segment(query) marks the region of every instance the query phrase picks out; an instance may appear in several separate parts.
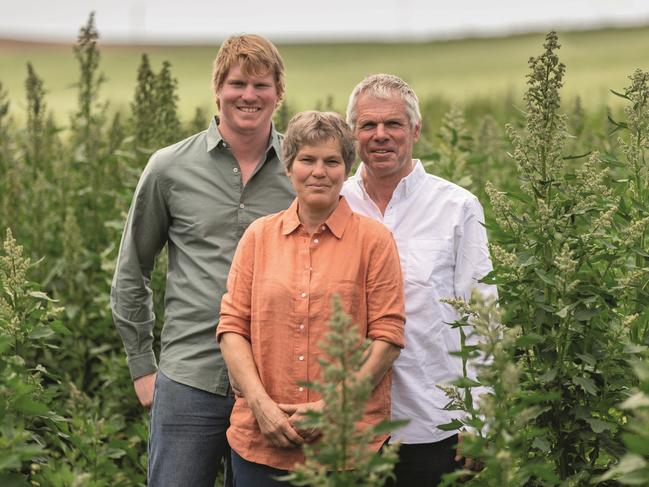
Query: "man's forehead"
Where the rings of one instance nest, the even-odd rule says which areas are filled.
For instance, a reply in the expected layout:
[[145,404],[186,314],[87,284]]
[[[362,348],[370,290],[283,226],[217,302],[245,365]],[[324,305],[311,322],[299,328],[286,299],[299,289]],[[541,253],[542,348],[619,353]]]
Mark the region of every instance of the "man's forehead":
[[263,65],[253,65],[250,63],[235,62],[230,68],[226,76],[228,78],[236,77],[237,78],[274,78],[273,70]]
[[407,117],[406,107],[404,101],[396,94],[383,98],[368,94],[360,96],[356,105],[357,113],[357,118],[384,118]]

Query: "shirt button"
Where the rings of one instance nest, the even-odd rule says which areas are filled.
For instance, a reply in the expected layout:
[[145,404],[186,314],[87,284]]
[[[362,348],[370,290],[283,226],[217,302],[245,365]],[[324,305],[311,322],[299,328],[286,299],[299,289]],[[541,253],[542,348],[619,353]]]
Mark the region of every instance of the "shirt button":
[[319,238],[318,240],[317,238],[312,241],[316,244],[320,243],[319,242]]
[[323,229],[321,230],[323,230],[327,229],[326,228],[325,224],[324,226],[323,224],[321,228]]
[[240,202],[239,208],[243,209],[245,208],[245,204],[241,203]]
[[302,355],[301,355],[297,358],[301,361],[305,360],[304,359],[304,356]]
[[301,297],[304,298],[307,296],[306,293],[302,292],[304,293],[301,293]]
[[300,330],[304,330],[304,324],[300,324],[299,327]]
[[239,168],[235,167],[234,169],[233,167],[233,172],[236,173],[240,172],[239,171]]
[[305,391],[304,390],[304,387],[300,387],[302,386],[298,387],[298,391],[301,392]]

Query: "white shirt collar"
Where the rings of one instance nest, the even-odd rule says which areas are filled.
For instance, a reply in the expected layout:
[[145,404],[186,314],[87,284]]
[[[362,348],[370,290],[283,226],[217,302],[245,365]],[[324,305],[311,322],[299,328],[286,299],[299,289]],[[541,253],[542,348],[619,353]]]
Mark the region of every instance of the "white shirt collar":
[[[413,168],[409,174],[400,180],[392,195],[392,200],[397,201],[411,197],[416,191],[419,186],[426,178],[427,174],[420,160],[416,159],[413,159]],[[354,175],[354,178],[362,193],[363,199],[368,200],[370,198],[365,189],[364,180],[364,169],[365,165],[361,162]]]

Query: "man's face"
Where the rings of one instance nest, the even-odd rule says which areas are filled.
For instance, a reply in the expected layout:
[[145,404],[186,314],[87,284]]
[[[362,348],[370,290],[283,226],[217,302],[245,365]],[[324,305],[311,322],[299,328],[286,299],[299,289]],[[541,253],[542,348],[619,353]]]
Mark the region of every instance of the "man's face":
[[370,175],[379,178],[389,177],[399,179],[408,175],[412,168],[412,154],[413,146],[420,134],[420,123],[412,127],[406,112],[405,102],[395,93],[386,99],[380,99],[366,93],[357,99],[356,110],[357,117],[354,134],[358,142],[359,155]]
[[270,121],[278,102],[278,95],[273,73],[269,72],[261,76],[244,76],[238,63],[231,67],[216,95],[220,108],[220,123],[225,125],[233,132],[245,134],[268,129],[270,125]]

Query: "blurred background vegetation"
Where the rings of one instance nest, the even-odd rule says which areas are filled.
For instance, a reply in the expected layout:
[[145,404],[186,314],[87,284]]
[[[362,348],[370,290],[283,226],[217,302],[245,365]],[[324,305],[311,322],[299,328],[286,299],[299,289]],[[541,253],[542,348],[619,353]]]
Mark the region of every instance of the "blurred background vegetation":
[[[424,132],[415,149],[428,171],[454,181],[475,193],[484,205],[490,241],[499,246],[494,252],[504,325],[511,329],[531,325],[523,339],[512,338],[509,349],[498,343],[495,366],[515,371],[513,381],[492,372],[488,382],[499,394],[494,414],[483,416],[500,439],[485,438],[484,461],[496,467],[475,480],[474,485],[617,485],[625,479],[646,479],[649,444],[641,429],[646,426],[646,372],[634,374],[627,358],[643,362],[649,342],[649,170],[647,162],[649,151],[649,28],[561,34],[561,61],[567,65],[565,76],[555,57],[559,49],[554,43],[534,65],[550,67],[529,78],[528,58],[540,52],[543,35],[416,44],[335,44],[279,46],[287,66],[287,99],[275,117],[281,130],[295,111],[313,108],[344,110],[349,91],[367,72],[390,71],[410,81],[421,98]],[[135,399],[120,339],[112,324],[108,296],[123,223],[138,178],[152,151],[205,128],[214,110],[210,85],[211,64],[218,47],[102,47],[92,19],[81,30],[75,47],[2,43],[0,53],[0,230],[6,235],[0,258],[0,486],[144,486],[146,470],[147,416]],[[163,253],[154,273],[157,318],[161,322],[165,264]],[[624,408],[619,404],[627,397],[641,397]],[[497,469],[510,464],[513,476]]]

